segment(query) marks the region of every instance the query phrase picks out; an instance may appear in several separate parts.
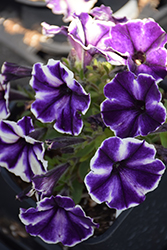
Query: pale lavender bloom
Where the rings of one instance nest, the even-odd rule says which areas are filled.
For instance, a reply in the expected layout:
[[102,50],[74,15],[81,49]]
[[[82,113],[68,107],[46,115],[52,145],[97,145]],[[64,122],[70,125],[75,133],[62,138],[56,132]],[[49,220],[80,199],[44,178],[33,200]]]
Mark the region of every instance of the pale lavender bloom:
[[74,135],[78,135],[81,131],[83,126],[83,122],[81,118],[81,113],[85,114],[89,107],[90,103],[90,95],[86,93],[82,86],[74,79],[74,75],[72,71],[71,71],[59,61],[50,59],[47,65],[43,65],[42,63],[36,63],[33,68],[32,77],[29,84],[33,87],[36,93],[35,100],[30,109],[37,119],[44,123],[55,122],[54,128],[61,133],[65,133]]
[[108,126],[114,131],[116,135],[122,138],[125,137],[134,137],[140,135],[144,136],[157,129],[160,125],[164,123],[166,118],[166,110],[161,102],[161,94],[156,83],[154,78],[148,75],[144,74],[139,74],[137,79],[134,74],[130,72],[121,72],[123,73],[118,73],[114,79],[104,87],[104,94],[107,98],[101,105],[101,112],[104,123]]
[[0,121],[1,119],[5,119],[10,115],[9,106],[9,97],[10,83],[5,84],[7,85],[1,84],[3,83],[3,79],[1,74],[0,76]]
[[37,208],[29,208],[28,210],[20,208],[20,214],[19,216],[21,220],[26,226],[26,231],[34,236],[38,236],[48,243],[56,243],[60,242],[67,246],[73,246],[82,241],[88,238],[93,235],[93,231],[94,231],[93,227],[97,226],[90,217],[87,217],[82,209],[79,205],[75,205],[72,199],[68,197],[64,196],[57,195],[56,197],[52,196],[49,198],[45,198],[39,202],[37,202]]
[[[42,23],[43,29],[43,34],[47,35],[48,36],[52,36],[58,34],[65,34],[68,38],[68,39],[72,46],[75,50],[77,58],[82,64],[84,69],[87,65],[89,65],[92,59],[95,54],[101,54],[105,56],[106,46],[104,42],[107,37],[109,36],[109,32],[112,27],[115,26],[115,22],[109,22],[100,20],[96,20],[92,18],[89,14],[85,13],[81,13],[80,15],[74,15],[74,17],[68,28],[66,27],[61,27],[61,28],[57,26],[47,24],[46,22]],[[111,55],[113,59],[112,59],[115,64],[121,64],[125,61],[121,57],[116,54],[117,53],[110,52],[110,57]],[[107,54],[108,56],[108,51]]]
[[115,17],[113,16],[113,12],[109,6],[106,6],[102,4],[100,7],[94,7],[90,12],[90,13],[96,20],[109,21],[110,21],[116,24],[119,23],[126,22],[128,19],[125,17]]
[[123,64],[127,65],[130,71],[134,72],[137,76],[140,73],[146,73],[153,76],[157,81],[161,80],[166,76],[167,72],[167,51],[164,47],[167,41],[167,35],[163,29],[152,19],[144,19],[142,20],[130,20],[125,23],[119,24],[113,27],[110,33],[110,36],[106,39],[105,44],[107,48],[108,57],[108,61],[113,63],[112,54],[110,57],[110,53],[114,51],[121,56],[124,61]]
[[5,168],[16,175],[21,177],[24,181],[29,182],[34,175],[41,174],[45,172],[47,168],[47,161],[44,160],[44,144],[41,142],[36,140],[29,136],[29,133],[34,130],[31,119],[30,117],[24,117],[16,123],[12,121],[1,121],[0,124],[0,166]]
[[52,9],[52,12],[56,14],[63,14],[64,16],[63,21],[66,22],[72,21],[73,18],[73,14],[79,14],[82,12],[86,12],[87,14],[94,5],[97,1],[98,0],[76,0],[78,1],[70,0],[45,0],[48,8]]
[[32,68],[31,67],[21,66],[17,64],[8,62],[4,62],[1,69],[2,79],[2,83],[5,84],[13,80],[20,79],[18,78],[30,77],[31,75]]
[[89,193],[91,197],[95,202],[100,203],[105,202],[109,207],[121,210],[138,205],[145,200],[145,194],[148,192],[153,190],[157,187],[162,175],[164,172],[165,166],[159,159],[155,159],[155,154],[156,152],[154,146],[147,143],[148,142],[143,141],[133,138],[128,138],[122,139],[118,137],[112,137],[105,140],[99,148],[91,160],[90,166],[91,170],[85,178],[85,183]]
[[45,35],[49,37],[52,37],[57,34],[62,34],[68,36],[68,26],[61,26],[61,27],[54,25],[49,25],[48,23],[44,22],[42,22],[41,24],[42,28],[42,32],[44,36]]

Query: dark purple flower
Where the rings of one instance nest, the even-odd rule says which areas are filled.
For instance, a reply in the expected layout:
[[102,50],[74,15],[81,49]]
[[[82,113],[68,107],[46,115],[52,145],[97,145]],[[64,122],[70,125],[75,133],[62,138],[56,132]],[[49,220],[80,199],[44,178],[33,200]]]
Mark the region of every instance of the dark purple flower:
[[55,122],[54,128],[61,133],[66,133],[74,135],[78,135],[81,131],[83,124],[81,117],[81,113],[85,114],[89,107],[90,103],[90,95],[86,93],[82,86],[74,79],[74,75],[72,71],[71,71],[59,61],[50,59],[47,65],[40,63],[35,64],[33,68],[32,77],[30,81],[30,84],[34,89],[36,93],[35,100],[31,107],[32,112],[36,118],[45,123],[51,122]]
[[79,14],[82,12],[87,12],[87,14],[94,5],[97,1],[98,0],[76,0],[78,1],[70,0],[45,0],[48,8],[52,9],[52,12],[56,14],[63,14],[64,16],[63,21],[66,22],[72,21],[74,13]]
[[6,119],[10,114],[9,107],[8,109],[9,103],[9,93],[10,85],[8,82],[6,85],[2,84],[3,82],[2,75],[0,75],[0,120],[2,119]]
[[85,183],[89,193],[91,197],[95,202],[100,203],[105,202],[109,207],[121,210],[137,205],[144,201],[146,193],[153,190],[157,187],[165,168],[164,164],[158,159],[154,159],[156,152],[154,146],[147,143],[147,142],[138,140],[134,138],[129,138],[121,139],[118,137],[112,137],[105,140],[99,148],[92,159],[90,165],[91,171],[85,178]]
[[57,182],[61,176],[67,169],[69,166],[69,164],[67,163],[62,165],[61,165],[54,168],[43,174],[39,175],[35,175],[32,179],[33,189],[37,191],[37,192],[42,194],[40,196],[41,198],[41,199],[45,197],[49,197],[52,193],[54,187]]
[[30,117],[24,117],[16,123],[12,121],[1,121],[0,124],[0,166],[7,168],[7,170],[22,178],[25,182],[30,182],[32,177],[35,175],[44,173],[47,168],[47,161],[43,160],[44,154],[44,144],[41,142],[36,140],[29,136],[29,133],[33,131],[33,127],[32,122]]
[[123,73],[118,73],[114,79],[104,87],[104,94],[107,98],[101,105],[101,113],[105,124],[110,127],[110,129],[114,130],[115,134],[121,138],[126,137],[134,137],[140,135],[144,136],[153,131],[157,129],[161,124],[165,122],[166,116],[166,110],[161,102],[161,94],[158,89],[158,87],[153,77],[145,74],[139,74],[137,79],[134,74],[130,72],[121,72]]
[[49,198],[45,198],[37,203],[37,208],[29,208],[28,210],[20,208],[20,214],[19,216],[21,220],[26,226],[27,232],[34,236],[38,236],[48,243],[56,243],[60,242],[64,245],[69,246],[73,246],[82,241],[90,237],[93,233],[93,227],[97,226],[90,217],[87,217],[82,209],[79,205],[75,205],[72,199],[68,197],[57,195],[56,197],[52,196]]
[[18,78],[30,77],[31,75],[32,68],[30,67],[21,66],[14,63],[6,62],[4,62],[4,65],[3,63],[1,71],[2,75],[2,83],[5,84],[13,80],[20,79]]
[[130,20],[125,23],[118,24],[111,29],[110,36],[106,39],[105,44],[107,49],[106,53],[108,53],[108,60],[113,63],[112,53],[114,51],[121,56],[124,61],[123,63],[128,66],[130,71],[134,72],[137,76],[140,73],[146,73],[153,76],[157,81],[161,80],[166,76],[167,72],[167,51],[164,47],[167,41],[167,35],[163,29],[152,19],[144,19],[142,20]]

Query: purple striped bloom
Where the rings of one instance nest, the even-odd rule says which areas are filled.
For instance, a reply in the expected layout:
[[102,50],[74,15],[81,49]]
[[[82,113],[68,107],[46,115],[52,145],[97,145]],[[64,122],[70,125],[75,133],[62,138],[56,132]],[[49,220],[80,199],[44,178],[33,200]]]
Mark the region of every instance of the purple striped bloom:
[[67,246],[73,246],[82,241],[88,238],[93,235],[93,231],[94,231],[93,227],[97,226],[90,217],[87,217],[82,209],[79,205],[75,205],[72,199],[68,197],[64,196],[57,195],[56,197],[52,196],[49,198],[45,198],[37,203],[37,208],[29,208],[28,210],[20,208],[20,214],[19,216],[21,220],[26,226],[26,231],[30,234],[34,236],[38,236],[48,243],[56,243],[60,242]]
[[86,93],[82,86],[74,79],[74,75],[72,71],[71,71],[59,61],[50,59],[47,65],[40,63],[35,64],[33,68],[32,77],[30,81],[30,85],[32,86],[36,93],[35,100],[30,109],[37,119],[44,123],[55,122],[54,128],[61,133],[65,133],[74,135],[78,135],[82,130],[83,124],[81,117],[81,113],[85,114],[89,107],[90,103],[90,95]]
[[134,137],[140,135],[144,136],[157,129],[160,125],[164,123],[166,118],[166,110],[161,102],[161,94],[155,81],[153,77],[145,74],[139,74],[137,79],[134,74],[130,72],[121,72],[123,73],[118,73],[114,79],[104,87],[104,94],[107,98],[101,105],[101,112],[104,123],[108,126],[114,131],[116,135],[122,138],[125,137]]
[[107,48],[108,60],[112,63],[113,60],[110,54],[111,52],[115,51],[122,59],[123,64],[128,66],[129,70],[133,72],[137,75],[140,73],[146,73],[153,76],[157,82],[164,78],[167,74],[167,51],[164,47],[167,41],[167,35],[165,31],[152,19],[146,19],[140,20],[130,20],[125,23],[115,25],[111,30],[109,37],[105,40],[105,44]]
[[126,209],[130,207],[135,206],[139,204],[145,200],[145,194],[148,192],[153,190],[157,187],[165,168],[164,164],[158,159],[154,158],[156,152],[154,146],[149,144],[144,141],[138,140],[133,138],[129,138],[121,139],[118,137],[112,137],[105,140],[101,145],[91,160],[90,166],[91,170],[85,178],[85,183],[89,193],[91,197],[95,202],[100,203],[105,202],[110,208],[114,208],[120,210]]
[[9,171],[22,178],[25,182],[30,182],[34,175],[41,174],[45,172],[47,168],[47,161],[43,160],[44,154],[44,144],[41,142],[36,140],[29,136],[30,132],[34,130],[31,119],[30,117],[24,117],[16,123],[12,121],[1,121],[0,124],[0,166],[5,168]]

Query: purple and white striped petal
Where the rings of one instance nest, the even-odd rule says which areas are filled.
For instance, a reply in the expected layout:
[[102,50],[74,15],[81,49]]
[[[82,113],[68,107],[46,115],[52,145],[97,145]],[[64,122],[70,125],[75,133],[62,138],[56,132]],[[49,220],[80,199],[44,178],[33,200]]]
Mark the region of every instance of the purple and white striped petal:
[[80,113],[85,114],[89,107],[90,103],[90,95],[86,93],[82,86],[74,79],[74,74],[66,67],[59,61],[50,59],[47,65],[43,65],[42,63],[38,63],[34,65],[32,75],[32,79],[30,80],[30,84],[34,89],[36,93],[35,100],[30,109],[37,119],[44,123],[51,122],[55,122],[54,128],[61,133],[65,133],[74,135],[78,135],[82,130],[83,124]]
[[73,20],[73,14],[80,14],[81,12],[85,12],[88,13],[90,10],[94,5],[97,1],[98,0],[76,0],[78,1],[70,0],[45,0],[48,8],[52,9],[52,12],[56,14],[63,14],[64,16],[63,20],[64,22],[68,22]]
[[49,198],[45,198],[37,203],[37,208],[30,208],[27,210],[21,208],[19,216],[21,220],[26,226],[26,231],[34,236],[38,236],[48,243],[56,243],[60,242],[66,246],[73,246],[82,241],[88,238],[93,235],[93,231],[94,231],[93,227],[97,226],[90,217],[87,217],[82,209],[79,205],[75,205],[72,199],[68,197],[64,196],[57,195],[56,197],[52,196]]
[[10,115],[9,106],[8,108],[9,104],[9,95],[10,83],[5,84],[7,85],[1,84],[3,83],[3,79],[1,74],[0,76],[0,121],[1,119],[5,119]]
[[43,143],[34,139],[28,135],[33,129],[31,118],[27,117],[24,117],[16,123],[12,121],[1,121],[0,124],[0,166],[5,168],[9,171],[13,173],[21,178],[26,182],[30,182],[34,175],[41,174],[45,172],[47,168],[47,161],[44,160],[44,151],[45,151]]
[[130,70],[136,74],[142,73],[146,73],[150,74],[155,78],[157,82],[163,79],[167,74],[167,50],[163,47],[167,42],[167,35],[165,31],[152,19],[148,19],[138,20],[130,20],[125,23],[115,25],[111,30],[110,35],[105,41],[105,46],[106,44],[107,49],[106,53],[108,53],[108,60],[112,62],[112,56],[110,59],[110,51],[112,52],[114,51],[124,58],[125,62],[123,63],[128,66]]
[[155,154],[156,152],[154,146],[142,141],[132,138],[128,138],[122,139],[118,137],[112,137],[105,140],[101,145],[97,151],[92,159],[90,164],[91,170],[85,178],[85,183],[89,193],[92,199],[98,203],[106,202],[109,207],[121,210],[138,205],[145,200],[145,194],[148,192],[153,190],[157,187],[163,173],[164,173],[165,167],[163,163],[159,159],[155,159]]
[[108,126],[114,131],[116,135],[122,138],[127,137],[134,137],[140,135],[144,136],[157,129],[161,125],[165,122],[166,116],[166,110],[161,102],[161,94],[155,81],[151,76],[144,74],[139,74],[137,79],[134,74],[130,72],[121,72],[123,73],[118,73],[114,79],[104,87],[104,94],[107,98],[101,105],[101,112],[104,123]]

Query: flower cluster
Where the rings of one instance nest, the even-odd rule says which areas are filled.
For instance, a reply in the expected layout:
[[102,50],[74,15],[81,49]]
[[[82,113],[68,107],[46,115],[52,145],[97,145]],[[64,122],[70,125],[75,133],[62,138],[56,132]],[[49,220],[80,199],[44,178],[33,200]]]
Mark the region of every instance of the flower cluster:
[[[161,127],[166,122],[166,111],[158,83],[167,75],[167,51],[165,47],[167,40],[167,34],[153,19],[129,20],[125,17],[119,18],[114,17],[110,8],[103,5],[91,9],[96,1],[92,0],[79,0],[74,7],[74,1],[66,0],[47,0],[47,5],[56,14],[64,14],[64,21],[70,21],[69,26],[60,27],[42,22],[43,32],[46,36],[51,37],[61,33],[66,36],[72,48],[68,57],[61,60],[49,59],[46,65],[38,62],[31,68],[19,66],[15,64],[5,62],[1,70],[0,149],[0,166],[20,177],[24,181],[32,183],[32,189],[25,196],[36,194],[37,202],[36,208],[20,209],[20,219],[26,226],[27,232],[34,236],[38,236],[48,243],[61,243],[66,246],[73,246],[93,235],[94,231],[99,225],[86,215],[81,205],[74,205],[81,202],[86,188],[92,200],[98,204],[104,203],[110,208],[121,210],[138,205],[145,200],[147,192],[154,190],[157,186],[165,169],[163,161],[155,158],[156,152],[154,144],[163,143]],[[11,112],[9,102],[9,83],[23,77],[30,77],[28,91],[22,90],[21,103],[27,109],[16,115],[16,121],[11,121],[8,117]],[[22,200],[21,193],[18,198]]]

